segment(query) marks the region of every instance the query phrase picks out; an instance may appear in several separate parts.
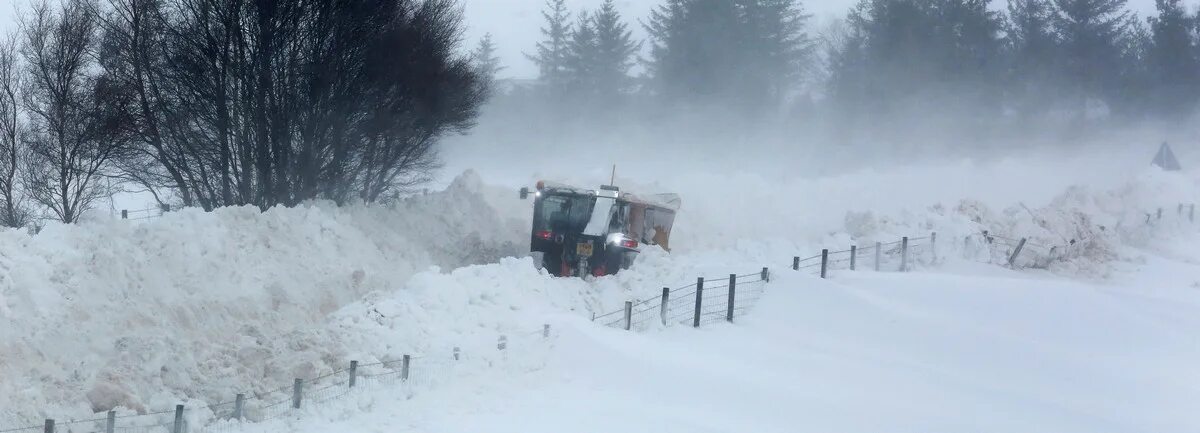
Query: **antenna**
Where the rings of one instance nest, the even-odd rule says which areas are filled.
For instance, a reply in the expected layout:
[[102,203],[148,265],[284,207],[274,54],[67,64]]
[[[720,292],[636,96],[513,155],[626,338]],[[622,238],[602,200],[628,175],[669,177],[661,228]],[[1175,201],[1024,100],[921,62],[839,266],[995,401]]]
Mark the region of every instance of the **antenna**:
[[612,173],[609,186],[615,186],[615,177],[616,165],[614,164],[612,169]]

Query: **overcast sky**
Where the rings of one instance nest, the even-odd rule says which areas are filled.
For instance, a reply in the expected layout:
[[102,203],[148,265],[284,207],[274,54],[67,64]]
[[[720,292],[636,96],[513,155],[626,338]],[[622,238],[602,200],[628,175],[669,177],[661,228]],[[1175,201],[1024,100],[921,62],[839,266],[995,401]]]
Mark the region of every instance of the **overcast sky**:
[[[533,77],[537,70],[522,54],[532,50],[539,36],[538,30],[542,19],[540,13],[545,0],[460,0],[465,8],[468,27],[466,35],[469,45],[473,45],[486,33],[493,34],[507,68],[501,75],[513,77]],[[859,0],[809,0],[803,2],[808,11],[820,17],[842,16]],[[617,5],[630,21],[640,38],[642,29],[635,21],[644,17],[655,5],[660,4],[660,0],[616,0]],[[18,4],[25,4],[26,0],[0,0],[0,28],[5,33],[15,28],[15,9]],[[1154,12],[1154,0],[1129,0],[1130,7],[1144,16]],[[566,0],[572,10],[587,9],[596,9],[604,0]],[[1002,7],[1003,1],[995,1],[996,7]]]

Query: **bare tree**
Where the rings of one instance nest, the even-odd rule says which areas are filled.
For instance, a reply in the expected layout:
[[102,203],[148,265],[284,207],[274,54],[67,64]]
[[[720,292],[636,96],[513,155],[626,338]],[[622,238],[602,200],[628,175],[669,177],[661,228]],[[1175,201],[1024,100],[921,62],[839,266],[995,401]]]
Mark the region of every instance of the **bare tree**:
[[26,141],[28,167],[24,175],[30,198],[45,207],[60,221],[72,223],[98,200],[108,195],[108,186],[102,179],[110,161],[121,148],[119,120],[111,114],[122,105],[122,94],[92,75],[98,24],[93,3],[81,0],[71,0],[52,5],[45,0],[34,5],[22,23],[23,43],[21,49],[27,72],[24,94],[24,105],[29,115],[29,130]]
[[20,68],[17,57],[17,35],[11,35],[5,40],[0,42],[0,226],[19,228],[27,226],[31,222],[32,212],[18,189],[22,165],[23,147],[21,140],[26,127],[21,115],[21,101],[20,90],[23,84],[23,72]]

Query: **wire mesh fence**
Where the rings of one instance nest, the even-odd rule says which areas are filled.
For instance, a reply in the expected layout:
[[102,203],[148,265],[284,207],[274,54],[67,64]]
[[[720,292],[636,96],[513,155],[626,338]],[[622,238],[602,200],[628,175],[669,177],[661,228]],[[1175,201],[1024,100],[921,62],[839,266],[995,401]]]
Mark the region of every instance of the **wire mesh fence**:
[[631,330],[647,330],[655,327],[681,325],[694,326],[732,320],[748,313],[760,299],[770,278],[769,269],[764,267],[760,272],[738,275],[731,275],[726,279],[714,279],[698,278],[696,283],[674,288],[664,288],[660,296],[638,301],[627,301],[624,308],[598,315],[592,321],[608,327]]
[[535,362],[523,360],[539,356],[510,357],[508,353],[515,349],[524,351],[545,350],[552,335],[549,324],[540,329],[500,337],[495,353],[474,357],[457,347],[435,355],[406,356],[360,365],[356,360],[349,363],[348,368],[332,371],[310,378],[298,378],[292,385],[250,393],[239,394],[232,400],[202,405],[179,405],[171,409],[138,414],[118,415],[113,410],[98,418],[66,421],[47,420],[46,424],[4,429],[0,427],[0,433],[212,433],[239,430],[242,423],[255,423],[299,415],[304,410],[331,406],[360,393],[379,390],[397,390],[409,398],[456,377],[456,370],[474,360],[496,359],[507,366],[534,369],[543,367],[545,361]]

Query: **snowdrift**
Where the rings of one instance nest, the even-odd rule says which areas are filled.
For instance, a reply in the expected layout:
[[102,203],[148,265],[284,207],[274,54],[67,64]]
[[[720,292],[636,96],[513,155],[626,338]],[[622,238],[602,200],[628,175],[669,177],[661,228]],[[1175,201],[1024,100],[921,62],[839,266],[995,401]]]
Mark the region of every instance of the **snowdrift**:
[[[932,206],[902,207],[921,196],[920,190],[894,199],[896,207],[873,207],[872,200],[833,202],[848,190],[820,194],[817,200],[777,200],[846,184],[844,179],[766,183],[756,176],[723,177],[721,189],[695,193],[684,188],[676,255],[647,249],[632,271],[591,282],[546,277],[526,258],[529,210],[513,188],[490,188],[473,172],[466,172],[440,191],[414,196],[388,208],[359,207],[337,208],[321,202],[292,209],[224,209],[210,213],[187,210],[139,225],[113,219],[76,226],[52,226],[35,236],[13,231],[0,233],[0,386],[0,426],[36,424],[44,417],[83,418],[118,405],[139,412],[163,409],[180,402],[223,402],[238,392],[259,392],[340,368],[351,358],[365,363],[414,354],[493,346],[497,334],[533,331],[558,314],[581,318],[618,308],[625,300],[656,296],[663,286],[681,286],[701,277],[787,268],[793,255],[937,231],[950,250],[962,253],[981,230],[1024,236],[1049,245],[1084,238],[1090,247],[1053,265],[1052,270],[1103,279],[1119,263],[1139,260],[1123,245],[1145,245],[1191,225],[1145,224],[1145,212],[1198,198],[1194,176],[1149,171],[1111,189],[1071,188],[1039,206],[1016,205],[995,210],[984,202],[944,200]],[[904,180],[872,178],[861,189]],[[936,195],[919,203],[939,202]]]

